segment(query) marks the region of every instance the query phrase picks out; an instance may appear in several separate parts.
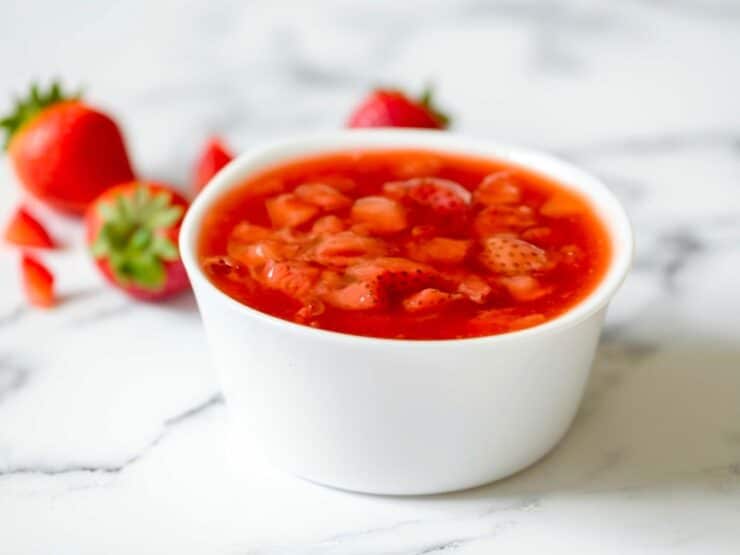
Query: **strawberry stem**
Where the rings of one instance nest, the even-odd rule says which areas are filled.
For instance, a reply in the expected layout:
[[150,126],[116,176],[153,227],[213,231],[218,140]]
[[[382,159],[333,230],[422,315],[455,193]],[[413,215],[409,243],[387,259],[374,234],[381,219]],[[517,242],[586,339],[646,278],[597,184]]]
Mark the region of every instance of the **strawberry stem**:
[[166,232],[179,221],[184,212],[182,206],[171,206],[171,195],[166,192],[151,192],[143,186],[139,186],[132,195],[120,195],[114,201],[102,203],[97,207],[98,213],[104,223],[91,248],[94,257],[98,259],[107,259],[114,275],[124,285],[134,284],[145,289],[156,290],[165,285],[166,275],[164,262],[178,260],[179,254],[176,244],[166,236]]
[[439,123],[442,128],[447,128],[450,123],[450,117],[436,106],[434,102],[434,87],[430,82],[424,89],[417,101],[430,112]]
[[81,92],[68,94],[64,92],[59,81],[53,81],[47,90],[42,90],[36,82],[32,83],[27,98],[16,98],[14,107],[11,113],[0,119],[0,129],[6,133],[4,148],[7,149],[12,139],[24,126],[35,118],[43,110],[57,103],[69,100],[75,100],[81,98]]

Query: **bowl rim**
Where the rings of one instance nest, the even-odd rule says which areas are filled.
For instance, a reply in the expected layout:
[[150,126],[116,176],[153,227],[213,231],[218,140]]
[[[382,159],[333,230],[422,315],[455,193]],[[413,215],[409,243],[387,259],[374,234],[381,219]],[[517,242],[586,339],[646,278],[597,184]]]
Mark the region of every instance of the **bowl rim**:
[[[606,306],[626,278],[634,258],[634,238],[631,224],[626,212],[616,197],[600,179],[557,157],[538,150],[447,132],[432,130],[386,129],[362,129],[308,134],[269,142],[247,150],[229,163],[212,178],[192,203],[181,225],[179,245],[182,260],[192,284],[207,288],[224,308],[281,328],[284,332],[301,333],[319,340],[330,340],[361,344],[378,343],[389,345],[439,345],[504,343],[538,335],[548,334],[571,327],[588,318]],[[197,245],[203,218],[210,208],[225,192],[242,183],[250,176],[285,162],[318,155],[344,152],[350,150],[414,150],[445,153],[504,161],[550,178],[559,184],[580,193],[591,205],[605,226],[612,243],[611,259],[601,280],[588,295],[562,314],[530,328],[500,334],[467,338],[433,339],[401,339],[364,336],[306,326],[276,317],[241,303],[222,291],[209,280],[198,262]],[[553,173],[569,174],[571,178],[565,179]]]

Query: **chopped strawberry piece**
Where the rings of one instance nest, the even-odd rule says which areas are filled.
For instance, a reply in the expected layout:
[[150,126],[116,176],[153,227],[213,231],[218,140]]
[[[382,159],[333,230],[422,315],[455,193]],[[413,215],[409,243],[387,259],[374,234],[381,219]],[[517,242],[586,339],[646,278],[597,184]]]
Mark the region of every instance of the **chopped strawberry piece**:
[[250,243],[271,237],[273,231],[269,228],[250,223],[246,221],[242,221],[233,228],[230,237],[230,241],[236,241],[246,243]]
[[347,275],[359,281],[373,281],[378,283],[382,291],[392,295],[399,294],[405,294],[428,287],[438,286],[444,281],[441,275],[431,266],[402,258],[386,257],[359,263],[348,268]]
[[531,276],[525,275],[514,275],[516,276],[504,277],[499,280],[506,288],[511,296],[516,300],[524,302],[538,299],[550,293],[550,289],[542,287],[537,279]]
[[419,218],[423,223],[439,226],[446,229],[461,229],[467,221],[470,209],[472,195],[469,191],[457,183],[445,179],[429,178],[419,178],[398,182],[391,182],[384,185],[384,193],[396,199],[407,199],[416,207]]
[[438,311],[448,307],[462,299],[463,295],[455,293],[449,293],[433,288],[426,288],[403,299],[402,306],[405,311],[412,313],[424,313]]
[[206,144],[196,164],[194,179],[194,189],[196,193],[200,192],[211,179],[226,165],[234,158],[232,154],[219,137],[212,137]]
[[297,261],[281,261],[277,262],[269,260],[265,265],[260,275],[261,280],[264,285],[270,288],[278,290],[293,298],[300,300],[310,297],[311,290],[318,279],[320,273],[319,269],[312,266],[306,263]]
[[42,248],[54,248],[54,242],[46,230],[39,221],[34,218],[25,208],[19,207],[7,225],[5,232],[5,239],[9,242],[20,246]]
[[353,201],[336,189],[327,184],[319,183],[308,183],[300,185],[294,190],[294,194],[300,199],[316,206],[326,211],[331,211],[340,210],[351,205]]
[[387,246],[382,240],[375,238],[358,235],[349,230],[332,235],[328,235],[321,239],[311,253],[311,258],[322,265],[343,267],[357,262],[359,258],[383,256],[387,253]]
[[298,198],[293,193],[286,193],[267,200],[266,203],[267,212],[274,227],[279,228],[287,227],[291,228],[299,226],[313,219],[319,212],[319,208],[313,204],[308,203]]
[[320,218],[315,221],[312,227],[312,232],[320,234],[328,234],[341,232],[345,229],[345,225],[342,219],[341,219],[335,215],[328,215]]
[[330,292],[326,295],[325,300],[334,307],[347,310],[370,310],[380,307],[384,302],[376,282],[368,281],[357,281],[349,284],[339,289]]
[[552,237],[553,233],[551,228],[541,226],[528,229],[522,232],[521,237],[524,240],[540,245],[547,245],[549,239]]
[[408,253],[411,258],[420,262],[429,263],[434,263],[450,265],[456,265],[462,263],[466,257],[471,245],[471,241],[462,239],[454,239],[442,237],[436,237],[422,242],[414,242],[408,245]]
[[479,212],[474,221],[474,226],[477,233],[481,236],[485,236],[501,232],[521,230],[536,225],[537,221],[534,212],[529,206],[523,205],[514,206],[508,205],[492,205]]
[[460,293],[464,295],[471,301],[477,304],[483,304],[488,300],[492,292],[491,286],[481,277],[475,274],[469,274],[462,279],[459,284],[457,290]]
[[546,317],[540,313],[535,313],[517,319],[511,322],[510,329],[515,330],[525,329],[531,327],[544,323],[546,321]]
[[487,175],[473,194],[474,202],[484,205],[503,204],[515,204],[521,201],[522,195],[520,187],[514,183],[512,173],[508,171],[501,171]]
[[483,242],[483,249],[479,257],[480,262],[490,270],[499,274],[510,276],[525,275],[544,268],[548,261],[546,252],[535,245],[514,237],[499,235],[487,238]]
[[28,301],[34,306],[41,308],[50,308],[55,304],[54,285],[54,278],[52,274],[43,264],[33,257],[27,254],[23,254],[21,261],[22,280]]
[[584,213],[586,209],[580,201],[572,195],[564,193],[555,193],[540,207],[540,213],[545,216],[554,218],[571,216]]
[[357,199],[354,204],[351,211],[351,217],[353,221],[367,228],[370,232],[380,234],[390,234],[399,232],[406,228],[407,224],[406,212],[401,204],[394,200],[381,196],[368,196]]

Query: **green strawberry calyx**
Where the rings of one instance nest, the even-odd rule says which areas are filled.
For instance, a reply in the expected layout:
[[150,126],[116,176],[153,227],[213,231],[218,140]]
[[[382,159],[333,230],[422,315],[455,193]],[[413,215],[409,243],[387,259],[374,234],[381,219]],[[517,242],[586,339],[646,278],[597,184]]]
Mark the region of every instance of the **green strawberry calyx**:
[[28,123],[44,110],[56,103],[73,100],[78,100],[81,96],[80,92],[68,94],[64,92],[59,81],[53,81],[45,91],[36,82],[32,83],[28,95],[24,98],[16,97],[14,107],[10,114],[0,119],[0,129],[6,133],[4,148],[7,149],[13,137]]
[[450,117],[436,106],[434,102],[434,89],[432,85],[427,85],[427,87],[423,90],[421,95],[418,99],[419,104],[425,108],[438,122],[442,128],[447,128],[451,122]]
[[133,285],[150,290],[162,289],[166,281],[165,263],[179,259],[179,252],[177,246],[167,235],[167,231],[181,219],[184,213],[183,207],[171,203],[172,195],[165,191],[153,191],[140,184],[131,194],[121,194],[111,201],[100,203],[96,208],[103,224],[91,247],[94,258],[107,260],[111,270],[118,282],[125,286]]

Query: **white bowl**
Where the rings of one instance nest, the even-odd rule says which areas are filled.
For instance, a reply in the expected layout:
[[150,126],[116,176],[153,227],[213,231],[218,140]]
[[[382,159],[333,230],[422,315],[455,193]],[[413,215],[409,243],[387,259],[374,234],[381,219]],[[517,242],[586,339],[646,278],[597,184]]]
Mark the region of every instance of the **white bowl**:
[[[306,479],[343,489],[382,494],[429,494],[468,488],[502,478],[528,466],[549,451],[567,431],[579,404],[594,356],[607,305],[629,270],[634,242],[626,214],[612,193],[597,179],[550,155],[434,131],[366,130],[343,131],[279,142],[248,151],[223,169],[196,199],[182,224],[180,250],[199,305],[214,360],[239,441],[256,434],[270,459],[278,466]],[[196,243],[204,216],[219,197],[258,171],[295,157],[352,149],[386,149],[415,148],[485,157],[514,163],[551,177],[588,198],[605,224],[613,242],[613,256],[603,280],[589,296],[566,313],[539,326],[507,334],[462,340],[397,340],[362,337],[301,326],[252,309],[225,295],[208,280],[197,261]]]

